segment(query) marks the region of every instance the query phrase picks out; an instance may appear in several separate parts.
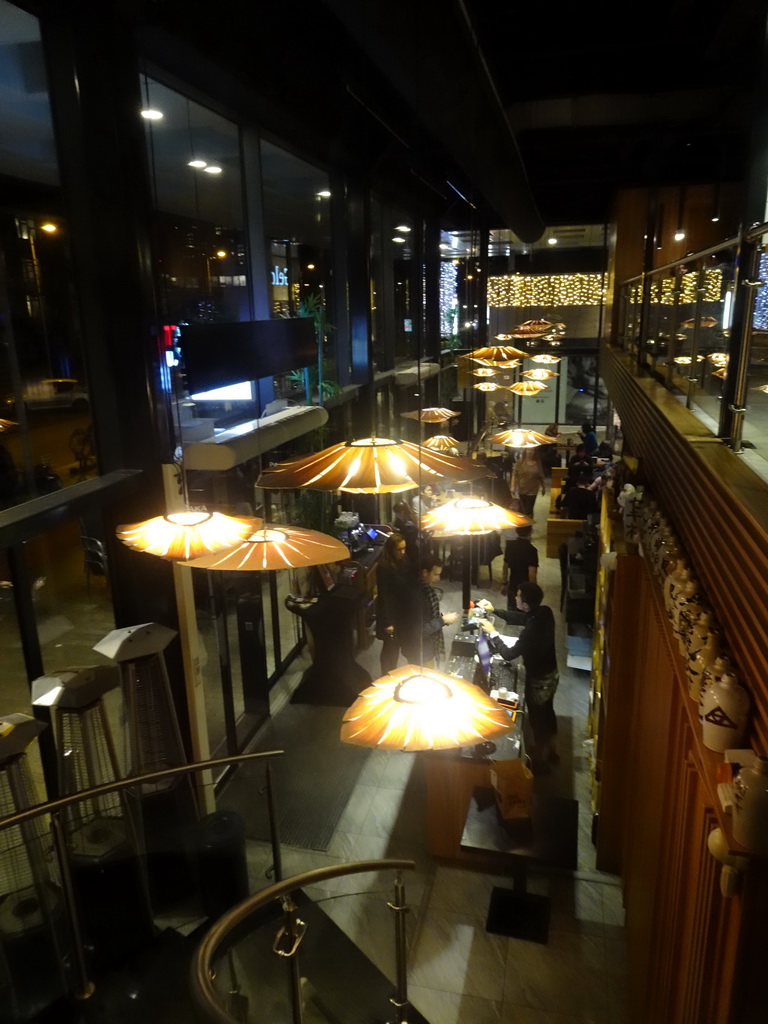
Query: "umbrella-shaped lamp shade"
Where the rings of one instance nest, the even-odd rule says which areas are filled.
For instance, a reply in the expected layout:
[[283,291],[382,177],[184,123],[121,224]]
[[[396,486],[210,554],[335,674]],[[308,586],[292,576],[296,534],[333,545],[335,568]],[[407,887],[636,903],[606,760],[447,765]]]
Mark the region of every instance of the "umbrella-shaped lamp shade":
[[524,357],[528,355],[526,352],[512,346],[506,345],[500,346],[491,346],[479,348],[472,351],[469,355],[475,360],[486,360],[497,363],[501,361]]
[[265,571],[295,568],[341,561],[349,559],[349,550],[340,540],[320,532],[301,528],[277,526],[266,526],[258,530],[236,547],[226,551],[196,559],[188,563],[193,567],[224,571]]
[[[716,326],[718,322],[714,317],[708,316],[701,316],[698,322],[700,327],[707,328]],[[681,322],[680,326],[688,329],[693,328],[696,324],[696,318],[689,318]]]
[[512,333],[512,338],[520,338],[539,337],[551,331],[556,327],[560,326],[542,319],[535,319],[524,322],[515,327]]
[[522,364],[520,359],[493,360],[477,358],[472,357],[474,362],[477,362],[484,369],[491,369],[494,373],[501,369],[507,369],[516,367]]
[[186,561],[193,558],[230,548],[252,533],[261,525],[261,520],[250,517],[231,517],[218,512],[194,511],[172,513],[136,523],[119,526],[116,531],[119,539],[130,548],[172,560]]
[[560,375],[555,372],[545,368],[538,368],[536,369],[527,370],[522,372],[522,376],[529,380],[538,381],[546,381]]
[[489,366],[481,366],[471,371],[472,374],[479,377],[490,377],[496,374],[497,370]]
[[[768,394],[768,385],[760,385],[762,386],[755,387],[754,390],[764,392],[762,393]],[[721,371],[717,371],[712,375],[719,376]],[[725,375],[723,372],[723,376]]]
[[530,430],[517,428],[500,432],[488,438],[490,442],[503,445],[517,449],[531,448],[546,444],[558,444],[558,439]]
[[526,380],[517,382],[509,386],[507,389],[518,395],[525,397],[534,396],[549,386],[537,381]]
[[418,487],[422,477],[448,477],[457,481],[474,479],[486,475],[488,471],[469,460],[455,457],[411,443],[380,438],[365,438],[335,445],[320,452],[271,467],[261,473],[257,486],[269,489],[309,487],[324,490],[339,490],[355,493],[394,493]]
[[13,427],[19,425],[14,421],[0,418],[0,432],[7,430]]
[[559,363],[561,358],[547,353],[530,356],[532,361],[540,364],[551,365]]
[[483,382],[473,385],[474,389],[485,392],[492,392],[504,389],[504,386],[492,382],[484,381]]
[[729,359],[728,353],[724,352],[711,352],[708,356],[711,362],[717,366],[727,366]]
[[530,518],[475,496],[468,496],[447,502],[431,510],[421,517],[422,528],[446,536],[477,535],[531,524]]
[[459,678],[438,671],[407,664],[388,673],[363,691],[344,715],[341,728],[341,740],[351,744],[382,749],[410,751],[447,749],[476,744],[508,733],[513,725],[508,712],[478,687]]
[[442,423],[460,415],[460,411],[456,411],[445,408],[437,407],[429,407],[419,410],[413,410],[405,412],[401,414],[405,417],[429,423]]
[[437,451],[449,451],[453,449],[458,449],[460,442],[451,436],[442,434],[437,434],[424,440],[424,446]]

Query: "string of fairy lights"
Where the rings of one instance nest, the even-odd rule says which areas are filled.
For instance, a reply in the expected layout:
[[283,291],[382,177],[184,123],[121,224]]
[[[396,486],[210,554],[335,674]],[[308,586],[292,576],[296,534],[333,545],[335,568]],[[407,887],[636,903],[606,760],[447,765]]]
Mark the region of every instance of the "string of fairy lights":
[[489,277],[487,292],[487,304],[492,307],[547,307],[570,306],[598,306],[604,301],[606,292],[605,279],[603,273],[576,273],[551,275],[530,275],[515,274]]

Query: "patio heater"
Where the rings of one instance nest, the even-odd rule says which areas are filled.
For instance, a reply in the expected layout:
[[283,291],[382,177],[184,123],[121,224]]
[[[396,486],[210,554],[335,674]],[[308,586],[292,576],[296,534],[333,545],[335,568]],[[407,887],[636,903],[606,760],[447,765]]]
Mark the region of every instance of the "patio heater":
[[[183,765],[187,762],[172,696],[164,655],[165,649],[177,635],[175,631],[156,623],[147,623],[111,631],[92,649],[117,663],[125,710],[127,735],[126,778]],[[187,897],[195,884],[189,850],[189,835],[198,821],[198,811],[191,777],[184,775],[141,786],[138,796],[146,853],[151,900],[154,908],[167,906]]]
[[[139,810],[132,792],[125,790],[74,803],[60,812],[72,880],[83,928],[99,965],[107,966],[117,963],[152,938],[153,932],[143,860]],[[71,667],[37,678],[32,685],[32,705],[52,707],[61,795],[72,795],[122,778],[104,699],[105,695],[120,685],[120,673],[116,666]]]
[[[14,1023],[29,1020],[66,993],[69,987],[70,946],[60,882],[51,853],[51,838],[40,817],[0,831],[0,1016]],[[40,803],[25,752],[46,725],[25,714],[13,714],[0,718],[0,820],[10,817]]]

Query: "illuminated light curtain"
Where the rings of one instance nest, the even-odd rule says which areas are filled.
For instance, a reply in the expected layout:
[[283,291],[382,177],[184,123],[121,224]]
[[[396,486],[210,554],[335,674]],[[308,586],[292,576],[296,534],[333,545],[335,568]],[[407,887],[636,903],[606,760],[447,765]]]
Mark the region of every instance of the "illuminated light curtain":
[[231,517],[217,512],[188,511],[171,513],[136,523],[118,526],[116,532],[118,539],[130,548],[174,561],[187,561],[193,558],[231,548],[253,533],[263,523],[260,519],[249,517]]
[[469,460],[448,455],[408,442],[377,438],[366,438],[338,444],[317,453],[270,467],[262,472],[256,486],[272,489],[308,487],[324,490],[340,490],[352,493],[394,493],[419,487],[423,477],[447,477],[459,481],[476,479],[488,475],[488,470]]
[[605,299],[604,275],[600,273],[578,273],[554,275],[524,275],[520,274],[496,276],[491,276],[488,281],[487,301],[489,306],[497,308],[510,307],[528,308],[533,307],[553,307],[586,305],[599,306]]
[[348,560],[350,551],[340,540],[317,531],[297,527],[267,526],[254,532],[237,546],[227,551],[198,558],[188,562],[191,567],[225,571],[269,571],[296,568]]
[[[654,277],[650,284],[650,300],[652,304],[674,305],[675,301],[675,278],[665,277],[660,280]],[[705,270],[702,298],[704,302],[722,302],[723,280],[723,272],[718,269]],[[692,271],[679,278],[681,304],[691,304],[696,301],[699,282],[699,272]],[[702,318],[701,326],[714,326],[718,322],[711,318]],[[639,291],[631,296],[630,301],[638,304],[642,299]],[[692,327],[695,321],[691,320],[680,325]],[[703,323],[704,319],[714,321],[708,324]]]
[[343,717],[340,735],[341,741],[354,745],[390,750],[415,751],[448,749],[475,744],[505,735],[513,727],[510,713],[476,686],[462,679],[431,669],[408,664],[389,672],[362,691]]

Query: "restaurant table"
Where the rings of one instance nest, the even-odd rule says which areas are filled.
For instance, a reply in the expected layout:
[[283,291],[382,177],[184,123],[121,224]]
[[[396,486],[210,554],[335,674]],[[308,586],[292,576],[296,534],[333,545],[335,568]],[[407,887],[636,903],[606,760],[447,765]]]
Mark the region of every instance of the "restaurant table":
[[473,854],[481,853],[488,863],[509,871],[513,883],[512,888],[493,887],[486,923],[486,931],[545,944],[548,939],[550,912],[550,898],[527,892],[527,875],[529,865],[575,870],[577,866],[578,802],[574,799],[533,795],[530,818],[506,823],[499,813],[494,792],[491,787],[477,787],[473,793],[466,816],[460,849]]

